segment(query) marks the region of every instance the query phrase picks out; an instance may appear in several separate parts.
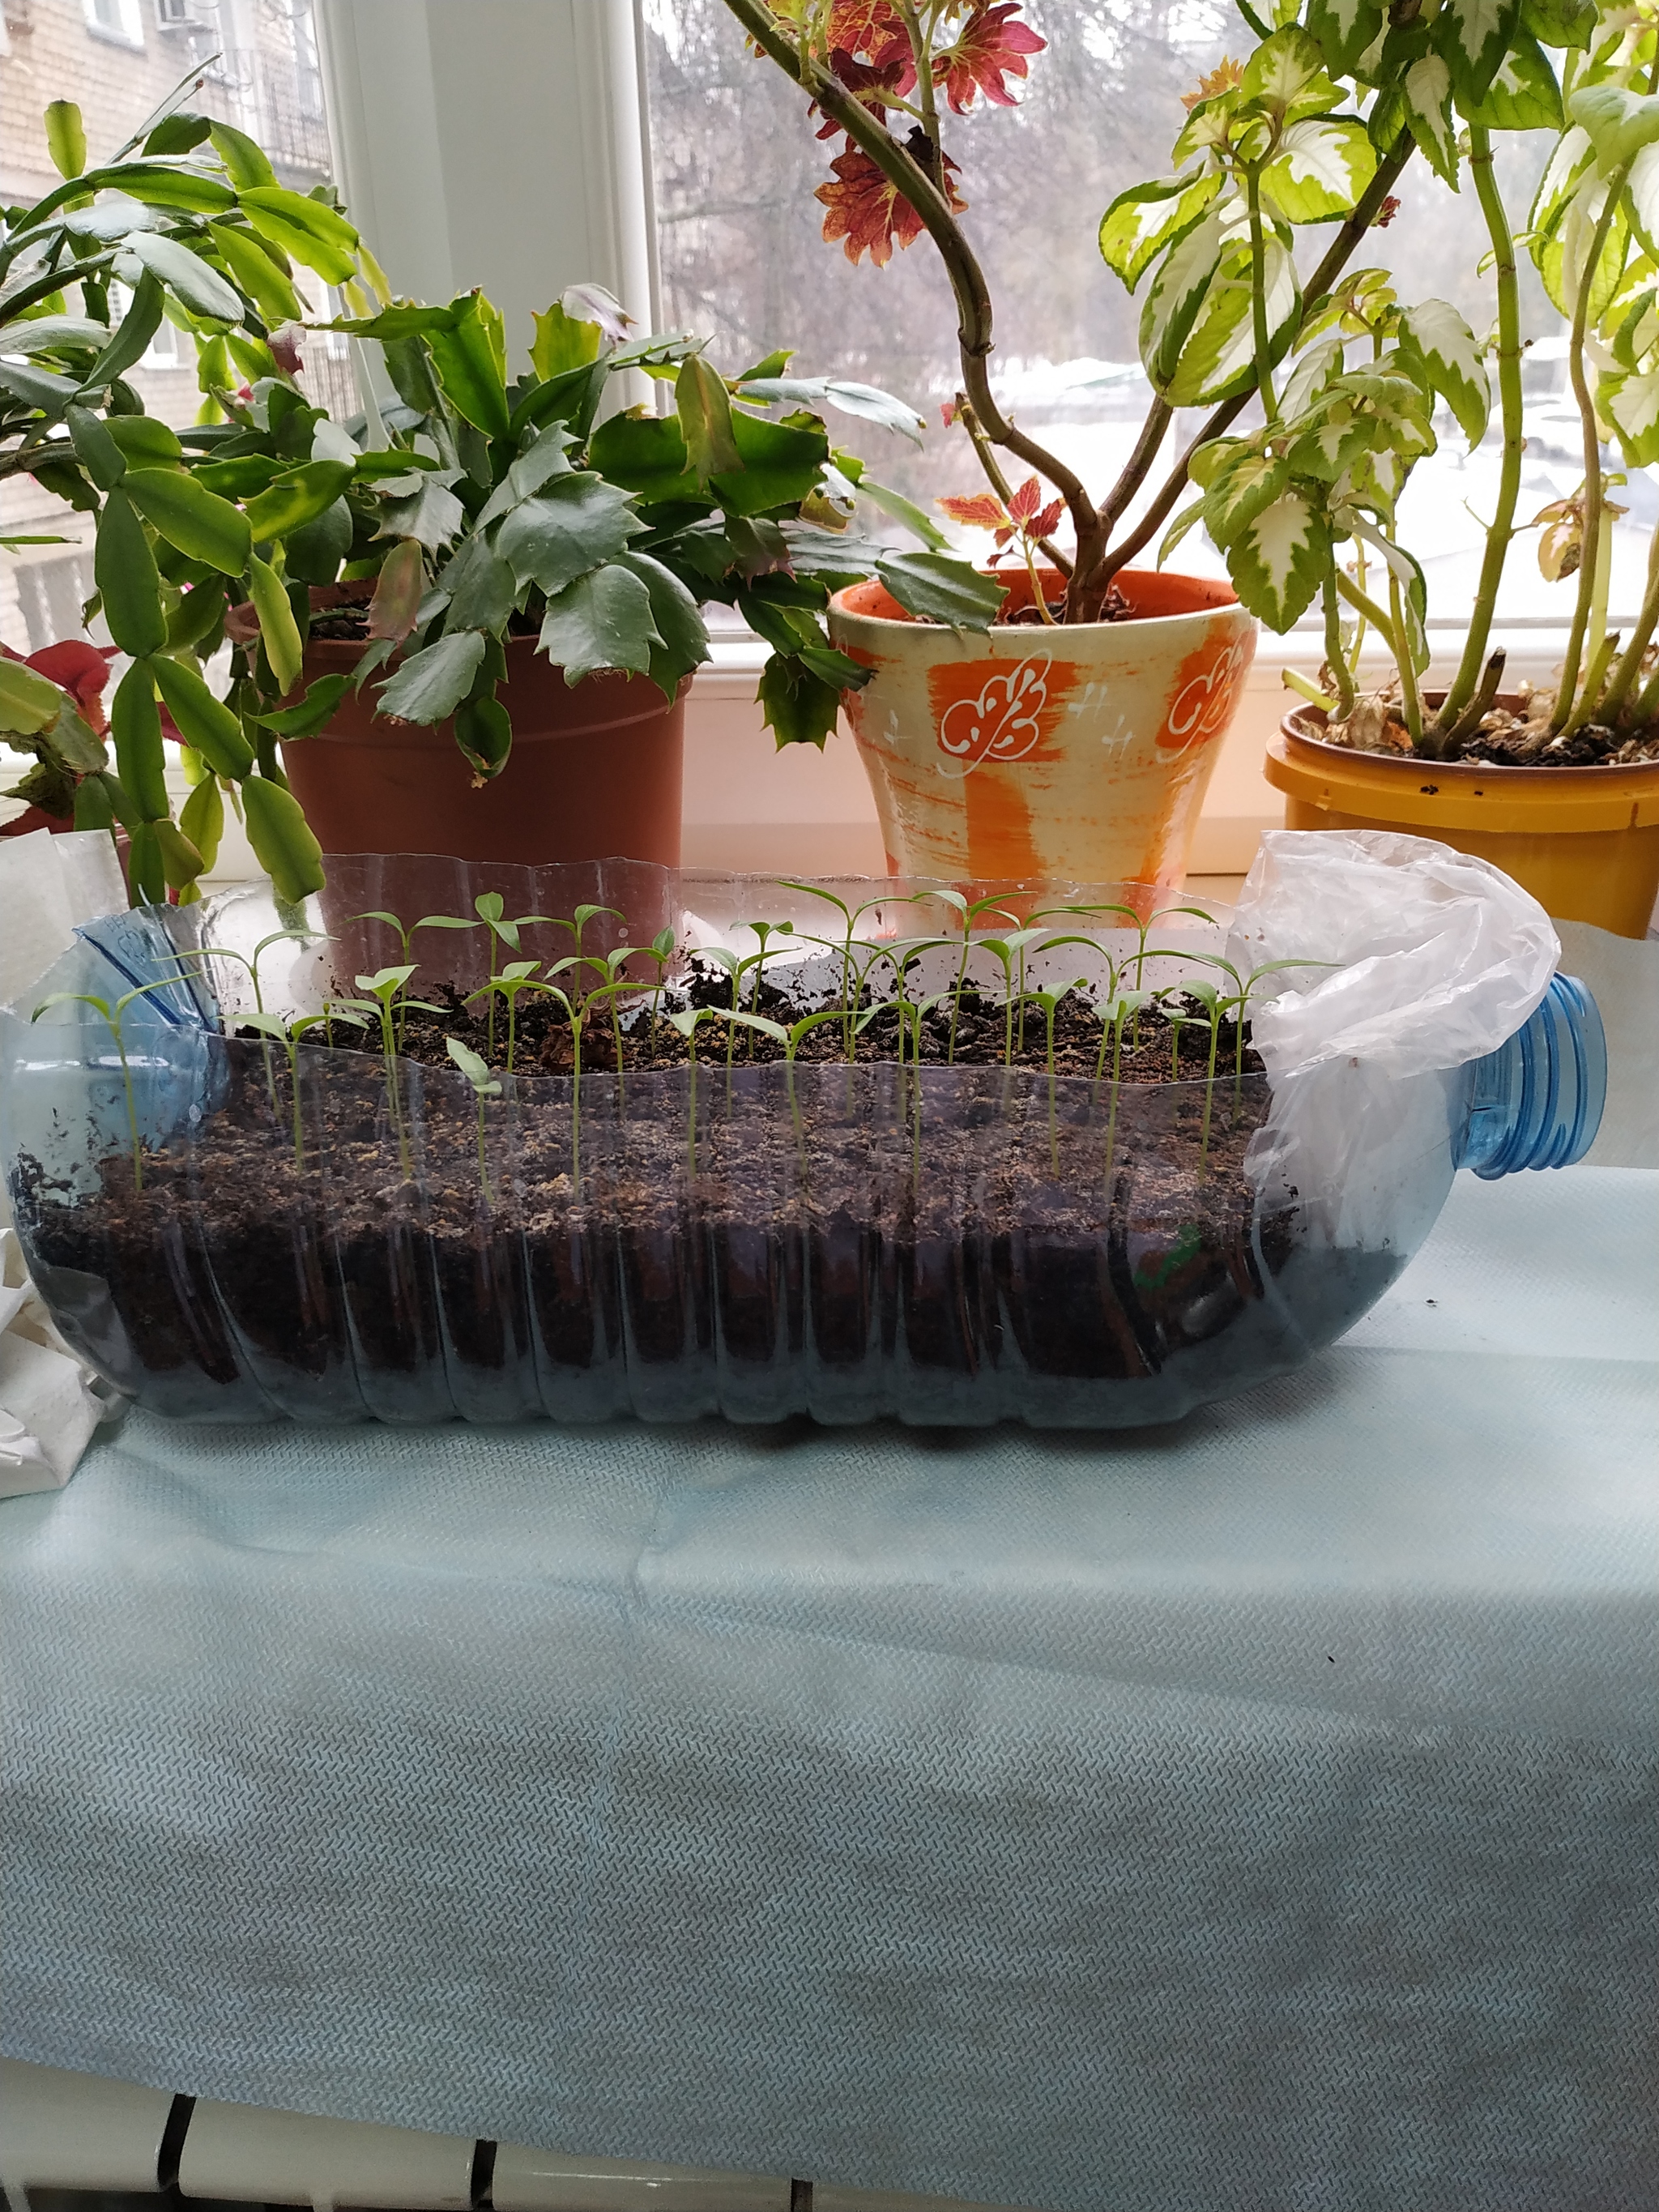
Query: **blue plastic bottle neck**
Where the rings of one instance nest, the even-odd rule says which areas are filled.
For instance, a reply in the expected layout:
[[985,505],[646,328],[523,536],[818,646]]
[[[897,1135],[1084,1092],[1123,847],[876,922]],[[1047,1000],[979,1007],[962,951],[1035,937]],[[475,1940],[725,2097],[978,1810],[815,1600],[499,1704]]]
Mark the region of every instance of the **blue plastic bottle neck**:
[[1559,974],[1553,977],[1544,1000],[1522,1027],[1497,1050],[1470,1064],[1468,1072],[1467,1114],[1455,1163],[1486,1180],[1521,1170],[1566,1166],[1582,1159],[1594,1141],[1604,1109],[1607,1083],[1607,1052],[1603,1024],[1594,998],[1577,979]]

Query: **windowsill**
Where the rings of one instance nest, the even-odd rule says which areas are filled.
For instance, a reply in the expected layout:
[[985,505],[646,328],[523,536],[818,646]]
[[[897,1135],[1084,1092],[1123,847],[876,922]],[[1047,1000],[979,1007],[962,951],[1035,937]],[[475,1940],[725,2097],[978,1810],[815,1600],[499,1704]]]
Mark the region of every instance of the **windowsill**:
[[94,39],[130,52],[141,53],[145,51],[145,41],[142,34],[136,36],[114,29],[88,18],[84,25],[87,33]]
[[[687,702],[683,853],[685,866],[754,872],[882,876],[885,865],[882,840],[867,781],[849,734],[841,730],[823,747],[775,747],[754,696],[766,649],[761,641],[727,635],[714,641],[711,663],[695,675]],[[1219,751],[1193,844],[1188,881],[1218,896],[1248,870],[1263,831],[1283,823],[1283,800],[1261,774],[1267,743],[1297,697],[1279,680],[1285,665],[1311,676],[1322,657],[1317,636],[1294,632],[1283,638],[1263,633],[1237,711]],[[1565,631],[1525,629],[1496,633],[1492,642],[1510,651],[1508,674],[1516,681],[1546,681],[1565,642]],[[260,872],[239,824],[231,817],[209,885],[224,885]],[[1429,681],[1454,667],[1462,641],[1455,632],[1435,633],[1436,664]],[[167,778],[177,805],[187,789],[175,769]],[[1382,676],[1381,658],[1362,662],[1362,678]]]

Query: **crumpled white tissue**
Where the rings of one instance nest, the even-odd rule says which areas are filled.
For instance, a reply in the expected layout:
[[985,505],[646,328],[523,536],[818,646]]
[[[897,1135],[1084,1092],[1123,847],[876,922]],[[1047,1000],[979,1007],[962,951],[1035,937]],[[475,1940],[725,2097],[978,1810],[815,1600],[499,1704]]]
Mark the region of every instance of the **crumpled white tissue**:
[[[56,1487],[67,1481],[98,1424],[119,1410],[120,1400],[70,1352],[53,1328],[33,1291],[0,1191],[0,1498]],[[0,841],[0,1004],[21,1000],[72,941],[75,926],[125,907],[126,893],[111,839],[105,832],[54,834],[43,830]]]
[[1272,1079],[1289,1078],[1332,1060],[1356,1059],[1391,1077],[1457,1066],[1495,1049],[1522,1026],[1542,1000],[1559,957],[1559,941],[1543,907],[1493,865],[1429,840],[1386,830],[1267,832],[1242,891],[1227,953],[1242,974],[1283,958],[1340,964],[1291,968],[1275,977],[1252,1012],[1252,1041]]
[[75,1356],[53,1328],[27,1277],[15,1231],[0,1225],[0,1498],[59,1487],[69,1480],[98,1425],[121,1409],[117,1395]]
[[[1268,1206],[1296,1203],[1305,1233],[1339,1247],[1373,1250],[1421,1240],[1443,1200],[1451,1172],[1448,1143],[1462,1108],[1462,1066],[1502,1045],[1540,1004],[1559,958],[1559,939],[1541,905],[1495,866],[1430,840],[1386,831],[1267,832],[1243,890],[1226,953],[1242,975],[1277,959],[1338,964],[1292,967],[1271,980],[1274,995],[1252,1006],[1250,1036],[1273,1085],[1271,1116],[1252,1139],[1244,1165]],[[1424,1161],[1440,1155],[1444,1179],[1422,1172]]]

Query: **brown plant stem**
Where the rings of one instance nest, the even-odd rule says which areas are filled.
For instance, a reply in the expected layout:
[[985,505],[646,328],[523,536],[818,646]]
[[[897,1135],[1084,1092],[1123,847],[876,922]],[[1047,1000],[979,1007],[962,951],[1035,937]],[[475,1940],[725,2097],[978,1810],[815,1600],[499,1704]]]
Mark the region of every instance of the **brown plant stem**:
[[1437,726],[1445,712],[1443,704],[1436,725],[1428,734],[1440,748],[1431,757],[1449,760],[1457,758],[1494,703],[1506,664],[1506,652],[1501,647],[1492,653],[1486,663],[1473,700],[1443,733]]
[[[1079,574],[1096,564],[1106,538],[1100,516],[1076,471],[1006,420],[990,387],[987,362],[994,348],[992,307],[987,280],[939,185],[915,158],[829,70],[793,42],[764,0],[726,0],[726,5],[750,37],[878,167],[912,207],[941,256],[957,303],[959,346],[964,387],[980,425],[995,444],[1018,456],[1054,485],[1066,502],[1077,536]],[[1078,586],[1075,574],[1068,595],[1067,618],[1076,619],[1072,603]]]

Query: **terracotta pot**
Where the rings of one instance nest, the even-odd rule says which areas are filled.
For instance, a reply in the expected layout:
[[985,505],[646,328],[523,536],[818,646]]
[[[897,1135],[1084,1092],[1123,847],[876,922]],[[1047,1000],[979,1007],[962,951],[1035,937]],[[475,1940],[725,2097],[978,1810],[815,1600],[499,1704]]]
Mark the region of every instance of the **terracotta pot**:
[[1553,917],[1585,921],[1620,935],[1641,939],[1647,931],[1659,891],[1659,764],[1566,769],[1514,768],[1353,751],[1323,740],[1324,712],[1310,705],[1289,713],[1268,747],[1263,773],[1285,795],[1285,824],[1290,829],[1384,829],[1431,837],[1498,866],[1534,895]]
[[[514,740],[501,775],[477,789],[448,721],[431,728],[397,725],[373,716],[374,677],[362,696],[348,691],[325,732],[282,746],[284,773],[325,852],[434,853],[465,860],[532,864],[623,857],[675,866],[679,865],[684,690],[670,703],[647,678],[601,673],[571,688],[529,637],[505,642],[507,676],[498,694],[512,717]],[[357,641],[314,639],[307,645],[302,683],[354,669],[364,648]],[[226,626],[232,637],[255,634],[252,610],[238,608]],[[315,594],[315,604],[335,606],[368,595],[337,587]]]
[[[1129,570],[1117,579],[1136,618],[1076,626],[996,625],[988,636],[909,621],[878,581],[851,586],[834,597],[829,624],[836,644],[875,672],[867,688],[845,695],[845,708],[873,789],[890,872],[975,884],[1025,879],[1179,884],[1200,805],[1255,650],[1255,623],[1224,581]],[[1030,604],[1029,578],[1002,572],[1017,605]]]

